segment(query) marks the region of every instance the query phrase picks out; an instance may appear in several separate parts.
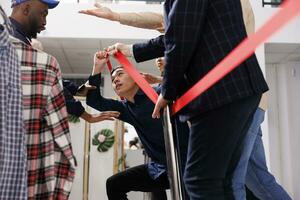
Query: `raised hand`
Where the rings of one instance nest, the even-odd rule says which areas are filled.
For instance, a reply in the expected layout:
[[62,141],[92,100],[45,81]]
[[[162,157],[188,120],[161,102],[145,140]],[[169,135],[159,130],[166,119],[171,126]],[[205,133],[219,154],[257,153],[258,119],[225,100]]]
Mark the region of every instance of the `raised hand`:
[[106,120],[114,120],[114,119],[119,117],[120,113],[116,111],[105,111],[107,112],[103,112],[99,114],[90,114],[86,112],[83,113],[80,117],[87,121],[87,122],[91,123],[95,123],[100,122]]
[[118,13],[114,12],[110,9],[106,7],[102,6],[98,3],[94,3],[96,4],[93,6],[97,7],[94,9],[82,10],[78,12],[84,14],[94,16],[101,18],[106,19],[113,21],[120,21],[120,17]]
[[104,51],[100,51],[96,53],[95,52],[94,59],[94,64],[93,68],[92,75],[94,75],[98,74],[102,72],[108,60],[108,53]]
[[107,51],[109,55],[113,55],[117,53],[118,51],[124,54],[125,56],[130,57],[132,56],[132,45],[129,45],[121,43],[117,43],[113,45],[108,47],[106,50]]
[[158,84],[162,83],[162,78],[161,76],[157,76],[152,74],[145,73],[141,73],[142,75],[146,80],[149,84],[155,84],[160,83]]
[[152,114],[152,118],[158,118],[162,117],[160,115],[160,111],[166,107],[169,102],[168,100],[164,99],[162,95],[160,94],[156,103],[154,110]]

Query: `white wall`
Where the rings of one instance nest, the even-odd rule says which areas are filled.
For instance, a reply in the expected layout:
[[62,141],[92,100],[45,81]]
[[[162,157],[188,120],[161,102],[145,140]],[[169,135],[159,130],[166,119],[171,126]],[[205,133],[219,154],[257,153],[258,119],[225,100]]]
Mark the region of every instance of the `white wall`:
[[299,187],[300,183],[300,161],[298,153],[300,150],[299,144],[300,138],[300,126],[299,122],[300,118],[300,108],[299,104],[300,96],[300,63],[284,63],[280,64],[276,64],[267,66],[267,75],[269,82],[270,89],[269,108],[270,145],[270,162],[271,170],[277,179],[292,196],[296,200],[300,199]]
[[[300,149],[299,145],[300,139],[300,108],[299,104],[300,96],[300,63],[286,63],[285,66],[281,66],[280,68],[284,67],[281,74],[279,71],[279,76],[285,76],[282,81],[285,81],[286,88],[282,88],[287,92],[283,94],[279,94],[283,103],[279,105],[279,114],[282,118],[286,116],[286,118],[281,120],[279,126],[282,141],[281,145],[282,149],[282,164],[283,183],[287,185],[289,190],[293,195],[294,199],[300,199],[300,193],[299,189],[300,181],[300,162],[299,155]],[[283,83],[280,79],[278,83]],[[284,108],[284,103],[286,104]],[[284,116],[281,115],[284,114]]]
[[79,200],[83,199],[83,175],[84,155],[84,140],[85,124],[84,119],[83,121],[82,118],[80,123],[69,123],[71,136],[72,145],[74,154],[76,158],[77,162],[78,165],[76,169],[75,178],[73,183],[72,190],[70,196],[70,200]]
[[[113,147],[107,152],[101,152],[103,153],[98,152],[96,146],[91,145],[90,154],[89,188],[89,200],[105,200],[107,199],[106,190],[106,179],[113,174]],[[112,122],[102,122],[95,124],[91,125],[91,140],[96,133],[102,129],[107,128],[114,130],[114,123]]]
[[[267,65],[266,68],[266,74],[269,86],[270,91],[268,93],[268,119],[264,120],[267,121],[269,125],[269,147],[270,148],[266,149],[266,153],[269,157],[269,163],[268,163],[272,172],[280,182],[281,179],[281,171],[280,173],[281,165],[281,157],[280,148],[273,148],[275,147],[279,147],[280,145],[278,124],[279,124],[278,113],[277,104],[278,106],[278,91],[277,86],[278,88],[277,73],[277,65]],[[262,133],[265,134],[265,132]]]
[[300,150],[299,146],[300,138],[300,108],[299,104],[300,96],[300,63],[291,63],[288,70],[291,78],[289,80],[289,85],[292,87],[289,87],[290,94],[289,96],[290,110],[291,122],[290,120],[291,130],[290,134],[291,140],[291,158],[292,164],[291,162],[292,172],[292,182],[294,197],[294,199],[300,199],[300,192],[299,188],[300,184],[300,159],[299,154]]

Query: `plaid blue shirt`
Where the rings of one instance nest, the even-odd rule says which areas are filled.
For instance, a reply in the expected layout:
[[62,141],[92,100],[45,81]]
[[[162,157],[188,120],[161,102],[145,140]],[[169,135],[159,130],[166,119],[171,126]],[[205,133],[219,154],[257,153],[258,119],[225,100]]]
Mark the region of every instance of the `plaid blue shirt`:
[[10,40],[9,32],[0,24],[0,200],[15,199],[27,199],[27,183],[26,160],[26,153],[25,138],[23,126],[22,111],[21,87],[20,66],[16,52]]

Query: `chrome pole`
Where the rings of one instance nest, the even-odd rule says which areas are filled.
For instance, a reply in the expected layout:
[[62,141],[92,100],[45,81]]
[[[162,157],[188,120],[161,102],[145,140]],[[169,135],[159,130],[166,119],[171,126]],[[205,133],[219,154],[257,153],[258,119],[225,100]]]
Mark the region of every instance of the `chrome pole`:
[[183,183],[182,182],[181,170],[179,149],[178,141],[177,137],[175,124],[171,116],[171,106],[169,105],[164,109],[163,114],[163,125],[164,133],[165,145],[167,161],[168,175],[170,185],[171,193],[172,200],[183,200],[185,199]]

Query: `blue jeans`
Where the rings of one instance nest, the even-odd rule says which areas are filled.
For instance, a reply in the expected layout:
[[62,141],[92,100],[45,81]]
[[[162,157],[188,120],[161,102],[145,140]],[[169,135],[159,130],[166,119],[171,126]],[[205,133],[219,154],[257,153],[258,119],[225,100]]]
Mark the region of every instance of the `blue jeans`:
[[246,200],[245,185],[253,192],[255,196],[262,200],[291,200],[291,197],[287,193],[276,181],[274,177],[268,170],[266,164],[265,153],[262,140],[262,133],[260,125],[264,121],[264,117],[265,111],[259,108],[258,108],[253,117],[253,121],[245,138],[243,143],[244,147],[241,157],[237,166],[234,172],[232,182],[234,193],[235,199],[240,200]]

